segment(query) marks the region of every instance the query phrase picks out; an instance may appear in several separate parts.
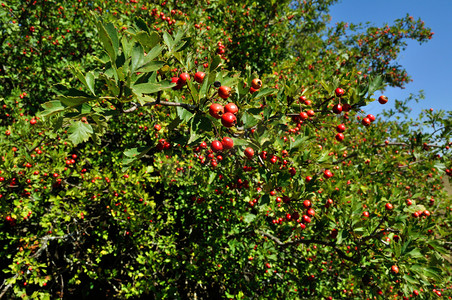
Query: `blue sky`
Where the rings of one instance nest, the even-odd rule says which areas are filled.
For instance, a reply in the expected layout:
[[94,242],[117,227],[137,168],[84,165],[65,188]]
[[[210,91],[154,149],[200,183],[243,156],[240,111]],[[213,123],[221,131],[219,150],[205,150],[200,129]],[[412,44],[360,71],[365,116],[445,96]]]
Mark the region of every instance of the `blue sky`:
[[[408,13],[416,19],[421,18],[425,23],[425,27],[430,27],[435,34],[431,40],[421,45],[414,41],[409,41],[406,50],[399,55],[398,61],[407,71],[414,81],[407,84],[405,89],[395,88],[389,88],[383,93],[390,99],[387,104],[381,105],[376,100],[363,109],[368,113],[377,114],[383,109],[393,107],[393,99],[406,99],[410,93],[417,94],[420,90],[424,90],[425,100],[413,104],[410,116],[417,117],[422,109],[432,109],[437,110],[441,109],[452,111],[452,0],[436,0],[430,1],[422,0],[343,0],[331,7],[330,12],[332,19],[331,24],[342,21],[353,23],[364,23],[368,21],[373,25],[380,26],[387,24],[392,24],[395,19],[404,17]],[[379,96],[379,91],[374,95]]]

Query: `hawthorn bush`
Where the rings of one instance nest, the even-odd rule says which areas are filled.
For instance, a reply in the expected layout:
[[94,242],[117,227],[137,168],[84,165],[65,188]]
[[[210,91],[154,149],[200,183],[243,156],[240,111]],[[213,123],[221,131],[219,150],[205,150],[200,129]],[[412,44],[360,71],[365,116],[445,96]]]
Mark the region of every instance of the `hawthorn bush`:
[[[408,117],[410,102],[422,99],[423,95],[411,95],[404,101],[385,98],[380,92],[387,86],[403,87],[411,79],[396,59],[409,38],[423,43],[433,36],[431,30],[409,16],[383,27],[366,27],[350,24],[329,24],[328,7],[336,1],[155,1],[78,1],[65,4],[53,1],[11,1],[0,8],[1,49],[0,62],[1,116],[0,206],[1,272],[0,298],[51,299],[55,298],[236,299],[260,298],[312,299],[388,299],[451,297],[451,198],[443,187],[451,173],[451,112],[426,110],[416,121]],[[380,116],[367,114],[361,109],[372,101],[396,104]]]

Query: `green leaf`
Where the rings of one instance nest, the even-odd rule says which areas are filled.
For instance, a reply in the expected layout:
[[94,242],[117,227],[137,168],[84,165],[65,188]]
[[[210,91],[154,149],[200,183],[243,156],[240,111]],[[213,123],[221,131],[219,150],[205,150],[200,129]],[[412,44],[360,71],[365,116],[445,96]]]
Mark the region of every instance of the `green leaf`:
[[65,96],[70,96],[74,97],[78,96],[85,97],[92,97],[92,96],[81,90],[73,88],[68,88],[65,86],[61,84],[57,84],[53,86],[56,91],[56,93]]
[[165,43],[168,48],[168,49],[171,53],[174,46],[174,41],[170,34],[169,33],[165,31],[163,34],[163,38]]
[[435,161],[434,167],[440,172],[438,173],[442,173],[445,172],[446,166],[445,164],[439,161]]
[[74,66],[70,66],[70,68],[69,68],[72,74],[78,78],[80,82],[88,88],[89,88],[87,82],[86,83],[86,78],[83,74],[78,68]]
[[63,122],[63,117],[61,116],[62,117],[58,117],[53,124],[53,131],[56,132],[61,128],[62,128]]
[[143,147],[134,148],[124,151],[124,155],[127,157],[131,158],[138,159],[145,155],[152,147],[143,146]]
[[253,98],[256,99],[258,99],[267,96],[276,92],[277,92],[277,90],[273,88],[268,88],[268,87],[260,90],[256,93],[253,94]]
[[167,81],[162,81],[164,82],[156,83],[149,83],[139,84],[132,86],[132,89],[134,93],[138,95],[143,94],[150,94],[155,93],[162,90],[174,87],[176,83],[172,83]]
[[86,85],[93,95],[95,95],[94,86],[95,82],[95,78],[93,73],[92,72],[88,72],[85,77]]
[[[113,64],[115,62],[117,53],[117,50],[115,52],[115,47],[114,45],[111,37],[104,26],[101,21],[95,22],[98,29],[99,38],[103,46],[105,51],[106,51],[110,58],[110,60]],[[109,27],[109,30],[111,30],[111,27]],[[118,48],[118,44],[116,48],[117,49]],[[115,31],[117,30],[113,28]],[[117,40],[117,36],[116,34],[116,38]]]
[[411,258],[419,258],[424,257],[419,249],[416,248],[409,252],[405,254],[407,256]]
[[180,125],[182,121],[178,116],[176,119],[175,117],[167,127],[169,132],[170,132],[179,126],[179,123]]
[[72,141],[73,144],[76,145],[80,143],[88,140],[89,138],[93,133],[93,129],[90,124],[87,124],[80,121],[75,121],[68,129],[68,133],[70,134],[68,138]]
[[369,97],[376,91],[382,89],[384,86],[383,81],[383,77],[380,75],[378,76],[370,82],[368,90],[368,93]]
[[208,185],[212,184],[212,183],[216,177],[217,176],[216,173],[212,172],[209,174],[208,184],[210,184]]
[[135,71],[140,72],[142,72],[143,73],[156,71],[160,69],[164,66],[165,62],[161,61],[152,61],[142,66],[137,70]]
[[443,247],[443,246],[438,243],[440,242],[433,240],[429,240],[431,241],[427,241],[427,244],[432,247],[434,248],[434,250],[442,254],[448,255],[450,254],[448,250]]
[[118,33],[113,23],[109,22],[111,23],[106,24],[105,28],[112,42],[113,48],[115,52],[116,56],[117,55],[119,47],[119,44]]
[[199,95],[198,96],[198,91],[197,89],[191,80],[187,82],[187,85],[190,91],[192,98],[193,99],[198,99]]
[[148,33],[144,31],[140,31],[133,37],[144,47],[145,51],[153,48],[158,44],[160,40],[160,36],[155,32],[153,32],[149,34]]
[[151,61],[158,56],[162,52],[165,47],[162,45],[158,45],[154,47],[146,54],[143,64],[146,64]]
[[144,61],[144,51],[141,45],[140,44],[136,44],[132,51],[132,54],[131,59],[132,57],[131,64],[131,72],[134,73],[136,69],[142,65]]
[[121,40],[122,48],[124,54],[126,58],[131,56],[131,52],[132,48],[135,43],[133,39],[129,39],[127,36],[123,36]]
[[249,213],[243,216],[244,218],[243,217],[244,222],[248,223],[248,224],[252,222],[256,217],[256,215]]
[[141,18],[137,17],[134,21],[135,21],[135,25],[140,29],[143,31],[148,32],[149,34],[149,29],[145,21]]
[[176,44],[180,42],[184,35],[184,30],[183,30],[180,28],[179,28],[174,38],[174,44]]
[[206,117],[198,115],[195,115],[193,119],[193,123],[192,128],[193,129],[197,131],[211,131],[212,129],[212,125],[210,119]]
[[252,115],[246,112],[242,114],[241,121],[242,121],[245,128],[250,128],[254,126],[258,123],[258,119],[256,118]]
[[338,245],[342,243],[343,237],[343,232],[345,231],[340,230],[338,233],[337,237],[336,244],[338,244]]
[[176,109],[177,114],[180,120],[185,121],[183,122],[188,122],[194,115],[194,114],[187,110],[179,106],[177,106]]
[[247,140],[242,139],[238,138],[232,137],[233,143],[234,141],[234,146],[248,146],[253,144]]
[[209,67],[209,72],[211,72],[215,70],[221,63],[221,57],[218,55],[216,55],[213,59]]
[[187,144],[191,144],[197,141],[201,138],[204,136],[200,133],[203,131],[210,131],[212,130],[212,126],[210,120],[206,117],[197,115],[193,115],[195,116],[190,120],[190,137]]
[[411,284],[415,285],[418,284],[418,281],[411,276],[410,276],[406,274],[404,274],[403,277],[405,280]]
[[208,91],[208,87],[215,81],[216,76],[216,72],[211,72],[205,76],[204,80],[199,92],[199,100],[205,98]]
[[306,136],[304,136],[298,135],[293,142],[290,138],[289,141],[289,147],[290,149],[299,148],[302,144],[304,142],[309,138]]
[[64,111],[65,107],[65,106],[62,105],[61,101],[57,100],[53,100],[42,104],[41,106],[45,109],[38,114],[43,117],[47,116],[52,115],[59,112]]
[[93,100],[93,98],[89,97],[79,97],[59,96],[58,98],[61,102],[63,104],[67,107],[72,108],[70,107],[75,107],[83,104],[89,101]]

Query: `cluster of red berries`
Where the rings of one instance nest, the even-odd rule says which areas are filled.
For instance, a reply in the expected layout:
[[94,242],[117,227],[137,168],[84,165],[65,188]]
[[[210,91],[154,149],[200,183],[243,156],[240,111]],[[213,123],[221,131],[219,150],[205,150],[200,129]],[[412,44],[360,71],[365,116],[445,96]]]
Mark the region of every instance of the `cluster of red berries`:
[[218,162],[223,160],[223,156],[219,154],[215,157],[215,153],[220,152],[223,150],[230,149],[233,147],[233,141],[232,139],[228,137],[224,137],[222,141],[221,142],[217,140],[213,141],[211,144],[211,148],[207,150],[207,157],[205,157],[202,155],[196,154],[202,151],[201,150],[209,148],[206,142],[201,142],[200,145],[195,148],[194,151],[196,153],[195,156],[200,162],[201,164],[205,164],[206,162],[206,158],[210,161],[211,166],[215,168],[218,164]]
[[171,80],[172,83],[176,83],[176,86],[172,88],[175,90],[178,90],[182,88],[182,87],[186,85],[187,81],[190,80],[190,76],[189,74],[184,72],[179,75],[179,77],[172,77]]
[[164,139],[160,139],[158,142],[157,146],[156,146],[159,151],[166,150],[170,149],[171,148],[171,144],[169,143]]
[[65,162],[67,166],[68,165],[75,164],[76,161],[74,160],[78,157],[77,156],[76,154],[72,154],[71,157],[72,158],[67,158]]
[[376,120],[375,116],[371,114],[369,114],[364,118],[363,118],[361,122],[364,126],[368,126],[373,122]]

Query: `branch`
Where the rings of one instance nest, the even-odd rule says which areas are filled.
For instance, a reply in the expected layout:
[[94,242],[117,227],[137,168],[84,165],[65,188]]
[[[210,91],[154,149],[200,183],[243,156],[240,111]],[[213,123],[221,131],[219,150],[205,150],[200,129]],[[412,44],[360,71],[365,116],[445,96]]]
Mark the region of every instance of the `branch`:
[[[0,299],[2,298],[7,291],[12,285],[12,283],[11,283],[7,285],[3,288],[3,289],[0,294]],[[18,277],[19,275],[20,274],[16,274],[16,275],[12,277],[14,279]],[[2,288],[5,283],[6,283],[7,279],[5,279],[2,285]]]
[[[390,143],[379,144],[375,144],[371,146],[375,148],[377,147],[394,146],[403,146],[407,147],[412,145],[400,142],[388,142]],[[442,148],[444,147],[439,145],[433,144],[429,144],[425,145],[422,146],[426,147],[438,148]]]
[[44,250],[46,250],[46,249],[48,245],[48,241],[53,240],[62,239],[64,240],[68,238],[74,234],[75,233],[70,233],[72,234],[67,234],[63,236],[53,236],[53,237],[48,235],[42,238],[41,241],[41,246],[38,250],[37,252],[30,256],[30,258],[34,258],[39,257]]
[[427,160],[418,160],[420,161],[415,161],[405,165],[398,166],[398,168],[403,168],[408,167],[414,164],[419,163],[426,161]]
[[132,107],[128,109],[122,111],[122,113],[130,113],[136,110],[141,107],[151,106],[159,104],[163,106],[177,106],[182,107],[186,109],[191,112],[192,112],[196,111],[198,107],[194,105],[183,103],[173,102],[169,102],[163,101],[165,102],[159,102],[161,101],[157,100],[152,102],[147,102],[146,104],[142,105],[138,103],[133,103],[132,101]]
[[357,157],[358,156],[358,152],[357,154],[356,152],[352,154],[347,156],[348,157],[343,158],[332,163],[334,165],[340,164],[341,163],[353,157]]
[[378,238],[381,234],[389,232],[392,233],[399,233],[400,231],[395,229],[389,228],[385,228],[387,229],[383,229],[375,234],[376,230],[370,235],[365,237],[363,237],[359,240],[358,245],[362,245],[365,242],[371,239]]
[[273,240],[276,244],[282,247],[285,247],[296,244],[318,244],[332,247],[338,254],[340,257],[346,260],[356,263],[358,262],[355,258],[347,256],[343,251],[337,248],[335,243],[312,239],[299,239],[288,242],[281,242],[281,240],[274,236],[266,232],[259,230],[258,229],[258,233]]

